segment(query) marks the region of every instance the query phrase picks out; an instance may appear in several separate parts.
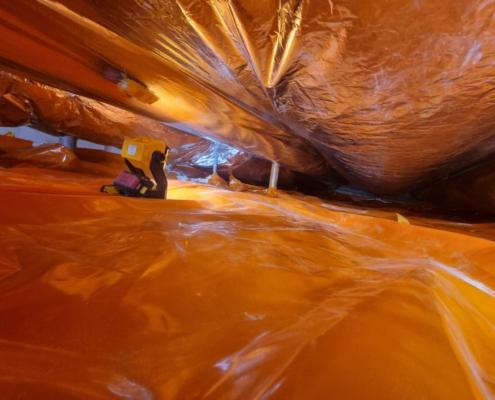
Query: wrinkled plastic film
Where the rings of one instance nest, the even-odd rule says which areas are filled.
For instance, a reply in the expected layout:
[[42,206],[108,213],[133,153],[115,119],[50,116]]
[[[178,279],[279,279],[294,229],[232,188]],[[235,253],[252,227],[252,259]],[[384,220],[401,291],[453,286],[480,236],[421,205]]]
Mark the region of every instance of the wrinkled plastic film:
[[99,143],[120,146],[124,137],[132,137],[147,136],[163,139],[172,147],[178,147],[187,143],[199,142],[201,140],[187,134],[175,132],[156,121],[116,107],[39,83],[25,77],[8,72],[0,72],[0,125],[7,126],[15,126],[29,124],[53,134],[68,134]]
[[[394,193],[409,189],[467,167],[493,153],[493,114],[494,3],[483,1],[434,1],[428,2],[328,0],[292,1],[185,1],[122,1],[117,8],[112,1],[88,1],[22,0],[15,3],[0,2],[3,41],[0,52],[4,61],[37,71],[43,77],[156,117],[176,128],[203,136],[216,138],[262,158],[278,161],[290,169],[311,174],[329,173],[328,164],[353,183],[378,193]],[[146,105],[124,95],[105,76],[106,65],[123,70],[146,84],[161,100],[155,104]],[[47,56],[35,62],[31,55],[35,53]],[[12,43],[22,43],[27,50],[21,52]]]
[[[250,152],[270,159],[282,157],[291,168],[316,174],[323,172],[324,161],[319,158],[316,151],[299,138],[288,134],[279,124],[273,125],[271,117],[267,113],[261,120],[253,115],[254,109],[247,110],[230,95],[228,101],[223,93],[217,93],[216,89],[199,85],[196,78],[163,62],[162,57],[141,44],[135,44],[63,6],[59,3],[46,1],[38,4],[28,2],[14,6],[2,2],[2,19],[9,22],[2,26],[2,34],[24,44],[35,53],[45,53],[58,62],[55,75],[53,62],[34,61],[27,52],[19,53],[8,40],[2,43],[3,54],[10,62],[36,71],[54,84],[62,82],[79,90],[158,118],[174,128],[201,136],[212,137]],[[161,99],[151,107],[123,94],[117,85],[105,77],[108,66],[123,70],[147,85]],[[44,18],[52,20],[50,32],[43,32],[47,25],[38,23]],[[52,43],[61,37],[68,39],[63,45],[60,41],[54,50]],[[29,20],[29,26],[19,22],[18,13],[22,13],[22,19]],[[32,33],[36,32],[37,40],[32,40]]]
[[[267,197],[265,189],[242,184],[236,177],[262,184],[272,160],[282,164],[280,181],[292,182],[296,171],[316,176],[340,174],[356,185],[381,193],[397,193],[421,186],[416,196],[452,207],[491,211],[492,162],[474,164],[493,153],[493,114],[494,3],[490,1],[308,0],[303,1],[197,0],[142,1],[72,0],[0,1],[0,62],[46,83],[0,73],[0,120],[6,125],[32,124],[57,133],[68,133],[102,143],[118,144],[124,135],[166,138],[170,128],[231,144],[242,151],[222,148],[219,170],[231,183],[211,179],[218,187],[169,180],[168,201],[149,201],[99,194],[100,186],[111,183],[123,167],[121,157],[103,152],[52,145],[32,148],[29,142],[3,137],[0,143],[0,397],[47,399],[421,399],[491,399],[495,397],[495,275],[495,224],[469,223],[415,215],[392,205],[373,210],[280,191]],[[202,140],[176,147],[169,156],[170,167],[192,178],[210,174],[213,143]],[[111,76],[126,75],[158,96],[158,102],[149,105],[121,90]],[[469,170],[442,180],[438,179],[471,166]],[[113,103],[109,107],[90,97]]]
[[493,395],[493,338],[495,279],[491,266],[495,256],[495,242],[470,235],[408,225],[363,214],[366,210],[343,211],[314,198],[282,194],[275,197],[246,192],[240,193],[207,186],[170,180],[168,202],[146,201],[99,195],[95,188],[107,181],[94,175],[17,166],[2,171],[0,221],[0,305],[0,339],[1,373],[0,390],[7,399],[21,394],[36,398],[123,399],[268,398],[272,399],[369,398],[490,399]]

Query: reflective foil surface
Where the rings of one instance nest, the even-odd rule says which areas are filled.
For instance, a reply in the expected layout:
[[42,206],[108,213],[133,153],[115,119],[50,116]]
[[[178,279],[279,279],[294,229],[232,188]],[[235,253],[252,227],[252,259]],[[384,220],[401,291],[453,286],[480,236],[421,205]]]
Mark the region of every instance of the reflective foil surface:
[[[178,129],[207,137],[214,137],[260,157],[279,161],[290,169],[311,174],[328,174],[331,167],[355,184],[378,193],[398,193],[469,166],[493,153],[495,29],[495,2],[488,0],[381,0],[372,2],[357,0],[148,0],[120,0],[118,6],[111,0],[1,0],[0,5],[1,35],[0,56],[6,64],[26,69],[40,77],[155,117]],[[159,97],[158,103],[147,105],[127,96],[108,78],[109,70],[122,71],[143,83]]]
[[163,139],[172,147],[178,147],[185,144],[200,142],[200,139],[187,134],[175,132],[156,121],[136,114],[86,97],[80,96],[39,83],[20,75],[9,72],[0,72],[0,126],[15,126],[29,124],[48,133],[64,135],[69,134],[76,137],[108,145],[121,146],[124,137],[138,137],[143,135]]
[[[211,177],[212,186],[170,179],[168,201],[142,200],[100,194],[100,186],[110,183],[123,167],[120,157],[88,149],[69,150],[58,144],[32,148],[29,141],[0,137],[0,398],[38,400],[327,399],[494,400],[495,394],[495,223],[459,222],[406,213],[397,206],[417,200],[493,214],[494,91],[495,69],[495,0],[119,0],[0,0],[0,122],[10,126],[32,124],[55,134],[69,134],[117,146],[125,135],[167,138],[179,131],[231,145],[222,148],[219,172],[231,177],[230,184]],[[290,187],[307,178],[343,178],[336,193],[379,201],[393,197],[368,195],[362,189],[385,195],[401,194],[381,209],[344,205],[298,194],[254,188],[235,179],[242,176],[261,185],[273,160],[282,163],[281,178]],[[209,174],[215,146],[205,140],[185,143],[179,134],[169,164],[180,174]]]

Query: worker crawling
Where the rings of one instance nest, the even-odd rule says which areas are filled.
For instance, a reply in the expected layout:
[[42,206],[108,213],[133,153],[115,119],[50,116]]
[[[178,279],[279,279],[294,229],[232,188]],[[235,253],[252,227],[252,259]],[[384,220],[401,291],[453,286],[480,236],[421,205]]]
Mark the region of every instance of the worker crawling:
[[166,161],[169,149],[166,143],[159,140],[147,138],[126,138],[123,144],[121,153],[128,170],[121,172],[119,176],[115,179],[112,185],[106,185],[101,188],[101,191],[109,194],[116,194],[133,197],[138,197],[160,199],[165,199],[166,197],[168,183],[165,172]]

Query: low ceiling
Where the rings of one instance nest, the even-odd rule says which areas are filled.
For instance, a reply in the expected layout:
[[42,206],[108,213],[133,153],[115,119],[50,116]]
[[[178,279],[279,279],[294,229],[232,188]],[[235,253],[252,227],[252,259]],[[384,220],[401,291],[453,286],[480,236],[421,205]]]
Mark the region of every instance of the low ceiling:
[[[111,103],[157,119],[174,128],[208,138],[216,138],[258,156],[277,161],[291,169],[313,175],[324,175],[336,171],[351,182],[376,193],[400,193],[469,166],[495,153],[495,2],[482,0],[155,0],[0,0],[0,62],[7,67],[20,69],[45,82]],[[109,66],[126,72],[149,87],[160,99],[149,106],[125,95],[104,73]]]

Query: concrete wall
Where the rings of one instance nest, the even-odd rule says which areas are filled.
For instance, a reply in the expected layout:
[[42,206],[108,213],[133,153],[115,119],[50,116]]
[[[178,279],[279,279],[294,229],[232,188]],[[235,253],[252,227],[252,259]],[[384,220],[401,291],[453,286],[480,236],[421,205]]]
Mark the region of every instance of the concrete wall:
[[[28,126],[22,126],[18,127],[0,127],[0,136],[8,132],[13,132],[18,138],[32,141],[34,147],[46,144],[52,144],[56,143],[63,144],[67,141],[64,137],[50,135]],[[76,144],[77,148],[88,148],[108,151],[114,153],[119,154],[121,149],[111,146],[105,146],[81,139],[77,139]]]

